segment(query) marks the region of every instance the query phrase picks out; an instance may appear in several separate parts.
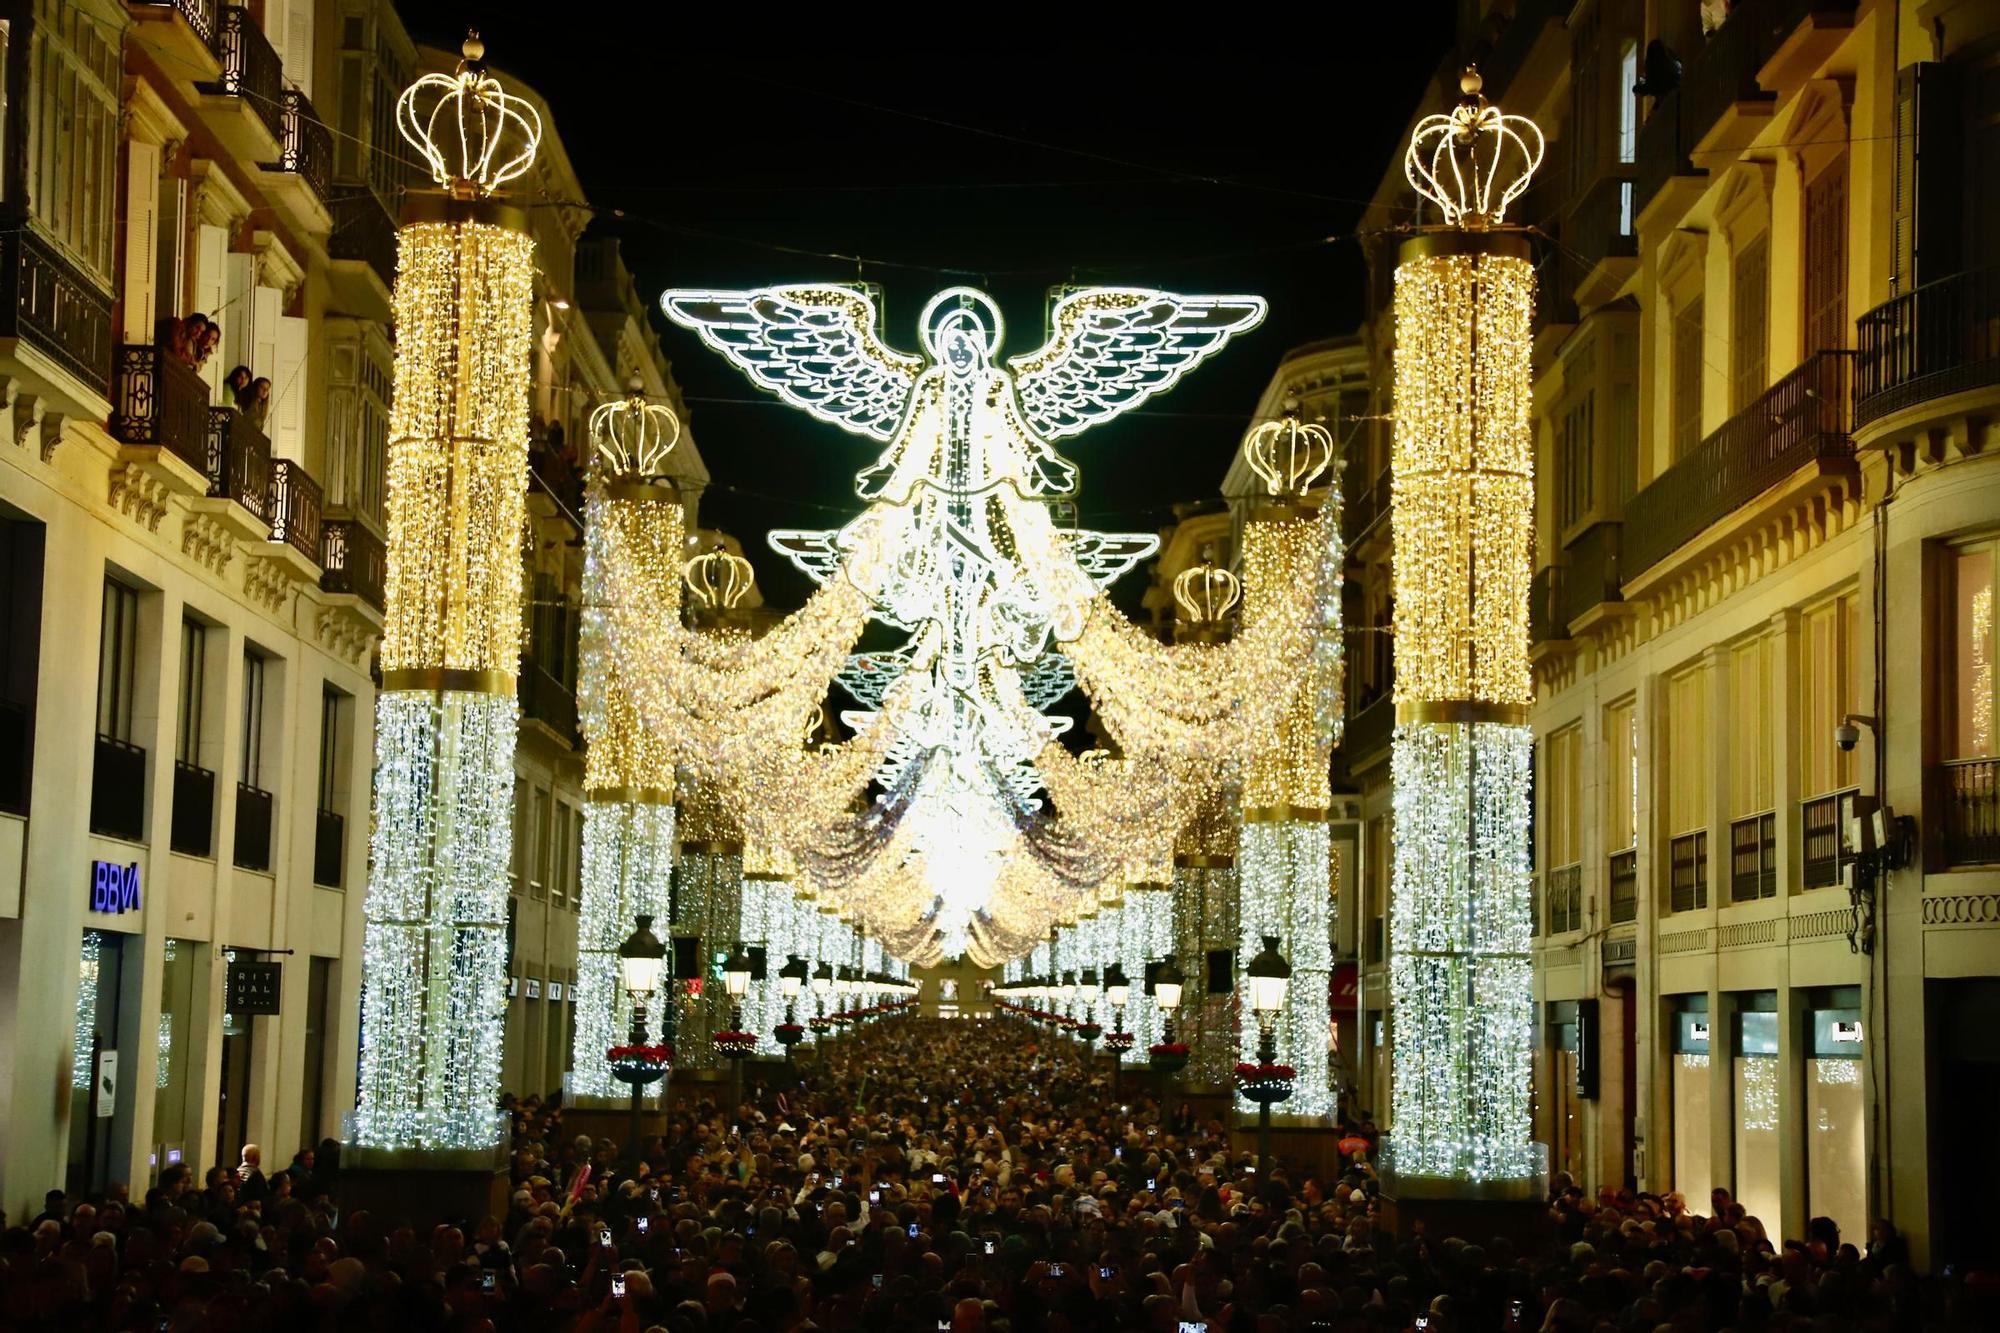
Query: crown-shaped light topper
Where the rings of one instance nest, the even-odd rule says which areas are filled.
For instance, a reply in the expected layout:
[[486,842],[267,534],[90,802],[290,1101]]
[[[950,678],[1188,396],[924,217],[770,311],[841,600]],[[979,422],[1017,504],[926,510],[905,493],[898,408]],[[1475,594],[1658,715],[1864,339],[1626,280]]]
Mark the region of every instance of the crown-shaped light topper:
[[436,183],[457,198],[484,198],[527,171],[536,158],[542,133],[540,113],[525,99],[505,92],[483,64],[484,46],[476,31],[469,33],[462,47],[463,56],[454,75],[424,74],[403,91],[397,105],[398,127],[404,138],[421,153]]
[[1502,225],[1507,207],[1526,190],[1543,157],[1544,139],[1538,127],[1526,117],[1504,114],[1483,97],[1481,76],[1470,66],[1461,77],[1462,101],[1449,113],[1429,115],[1417,124],[1405,157],[1406,178],[1419,193],[1439,206],[1447,224],[1476,229]]
[[684,568],[684,582],[702,609],[727,611],[736,608],[752,587],[754,572],[748,560],[717,543],[711,550],[688,560]]
[[1240,602],[1241,588],[1239,579],[1227,569],[1216,566],[1205,556],[1202,562],[1182,571],[1173,581],[1172,592],[1182,620],[1192,626],[1216,626]]
[[677,444],[682,426],[670,407],[648,400],[641,379],[635,375],[628,381],[627,396],[598,405],[592,412],[588,424],[596,451],[613,475],[648,477],[661,475],[664,461]]
[[1322,425],[1300,421],[1296,404],[1287,403],[1283,417],[1263,423],[1254,430],[1245,448],[1246,461],[1259,478],[1264,481],[1269,496],[1302,496],[1330,466],[1334,451],[1332,436]]

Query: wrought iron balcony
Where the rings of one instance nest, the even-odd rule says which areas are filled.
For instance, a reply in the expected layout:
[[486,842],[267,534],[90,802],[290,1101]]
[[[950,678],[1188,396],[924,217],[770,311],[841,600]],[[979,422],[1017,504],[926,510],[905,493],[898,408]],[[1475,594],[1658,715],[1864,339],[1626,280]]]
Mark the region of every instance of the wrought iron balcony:
[[280,459],[270,465],[269,522],[271,526],[270,541],[286,543],[317,565],[322,553],[322,495],[320,486],[296,460]]
[[1676,835],[1669,844],[1670,890],[1669,905],[1671,911],[1676,913],[1707,908],[1709,902],[1708,885],[1708,832],[1704,829]]
[[528,656],[523,658],[518,678],[517,695],[523,717],[543,723],[574,748],[581,743],[574,691]]
[[267,524],[271,522],[271,455],[268,437],[244,415],[230,406],[209,408],[205,470],[210,480],[210,497],[232,499],[242,508]]
[[336,261],[357,261],[366,264],[380,280],[385,289],[393,290],[397,266],[397,222],[388,207],[372,190],[364,186],[352,186],[352,192],[328,201],[335,222],[329,242],[329,256]]
[[175,852],[203,858],[212,857],[215,776],[212,771],[177,759],[175,763],[169,847]]
[[205,476],[209,471],[209,387],[193,367],[171,355],[164,346],[128,344],[117,347],[117,378],[111,429],[114,437],[124,444],[163,448]]
[[1854,353],[1824,350],[1811,357],[1637,493],[1626,505],[1621,577],[1628,583],[1692,538],[1807,464],[1853,458],[1848,385]]
[[1598,177],[1577,200],[1563,227],[1565,243],[1577,257],[1580,267],[1587,273],[1599,263],[1609,258],[1628,258],[1636,255],[1634,184],[1627,167],[1620,167],[1617,174],[1605,174]]
[[1946,866],[1987,865],[2000,863],[2000,759],[1985,757],[1947,762],[1936,767],[1933,798],[1942,822],[1943,859]]
[[1561,584],[1561,613],[1565,627],[1602,603],[1619,602],[1621,595],[1620,551],[1622,523],[1601,522],[1588,527],[1565,547],[1568,567]]
[[147,769],[146,749],[114,737],[100,734],[96,738],[88,825],[91,832],[133,841],[144,838],[144,804]]
[[313,880],[316,885],[338,888],[343,886],[345,831],[344,817],[336,812],[319,809],[316,814],[313,871]]
[[177,14],[200,41],[213,53],[220,53],[221,31],[221,0],[128,0],[134,10],[166,10]]
[[244,6],[231,5],[223,10],[220,48],[223,67],[217,90],[228,96],[240,98],[269,131],[273,140],[284,142],[284,92],[282,62],[250,11]]
[[1366,488],[1355,495],[1344,499],[1342,516],[1343,540],[1350,549],[1357,544],[1376,524],[1390,515],[1392,494],[1391,470],[1385,466]]
[[1568,637],[1568,620],[1564,595],[1566,572],[1562,564],[1551,564],[1537,571],[1530,585],[1529,600],[1529,628],[1531,645],[1564,640]]
[[271,856],[274,804],[272,793],[239,781],[237,785],[236,818],[233,863],[239,867],[256,871],[270,871],[272,862]]
[[2000,385],[2000,265],[1964,272],[1917,288],[1870,310],[1858,318],[1854,416],[1857,426],[1930,400],[1974,389]]
[[1639,896],[1635,847],[1611,854],[1608,860],[1607,896],[1609,920],[1613,925],[1637,920]]
[[319,117],[310,100],[298,89],[286,89],[283,95],[281,149],[277,166],[280,171],[298,174],[323,204],[330,198],[333,150],[332,133]]
[[1577,863],[1548,870],[1545,881],[1545,933],[1553,935],[1577,931],[1583,928],[1582,865]]
[[65,259],[28,224],[17,222],[0,234],[0,338],[11,338],[39,352],[102,399],[110,399],[113,349],[112,297]]
[[1841,870],[1854,859],[1854,852],[1846,837],[1845,822],[1853,813],[1858,789],[1851,788],[1801,801],[1802,879],[1804,888],[1828,887],[1839,883]]
[[321,586],[326,592],[353,594],[379,612],[385,610],[386,549],[382,541],[360,522],[352,519],[328,519],[322,523],[322,545],[319,560],[322,570]]
[[1772,897],[1776,895],[1775,812],[1768,811],[1734,820],[1730,825],[1731,851],[1731,902],[1738,903]]

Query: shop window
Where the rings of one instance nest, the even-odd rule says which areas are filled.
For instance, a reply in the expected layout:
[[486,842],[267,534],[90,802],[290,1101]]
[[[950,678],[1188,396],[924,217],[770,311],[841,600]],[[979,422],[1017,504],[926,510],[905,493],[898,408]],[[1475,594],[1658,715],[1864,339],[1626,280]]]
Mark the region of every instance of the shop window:
[[1682,1194],[1690,1211],[1706,1215],[1710,1209],[1710,1194],[1715,1183],[1711,1146],[1713,1083],[1709,1018],[1705,996],[1689,998],[1700,1002],[1699,1010],[1691,1005],[1675,1014],[1674,1053],[1671,1067],[1673,1114],[1672,1137],[1673,1165],[1673,1188]]
[[1736,1014],[1736,1046],[1733,1064],[1735,1199],[1774,1236],[1779,1235],[1781,1190],[1780,1184],[1779,1069],[1777,1042],[1777,1013],[1770,1011],[1747,1011]]

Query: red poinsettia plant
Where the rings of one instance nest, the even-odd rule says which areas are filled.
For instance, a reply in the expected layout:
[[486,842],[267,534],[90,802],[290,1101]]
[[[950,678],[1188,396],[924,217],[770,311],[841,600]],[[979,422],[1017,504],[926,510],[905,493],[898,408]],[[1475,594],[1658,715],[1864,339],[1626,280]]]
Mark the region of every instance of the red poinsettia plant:
[[713,1043],[722,1054],[735,1056],[754,1052],[757,1044],[757,1036],[752,1033],[725,1029],[714,1034]]
[[608,1061],[615,1064],[628,1063],[644,1063],[662,1065],[672,1062],[672,1047],[664,1043],[659,1044],[624,1044],[608,1048],[606,1057]]
[[1156,1057],[1185,1057],[1189,1055],[1190,1049],[1186,1043],[1177,1042],[1153,1044],[1149,1049],[1149,1054]]
[[1243,1062],[1235,1065],[1235,1075],[1239,1080],[1252,1081],[1260,1081],[1291,1080],[1295,1078],[1295,1069],[1288,1065],[1274,1063],[1270,1064],[1259,1064]]

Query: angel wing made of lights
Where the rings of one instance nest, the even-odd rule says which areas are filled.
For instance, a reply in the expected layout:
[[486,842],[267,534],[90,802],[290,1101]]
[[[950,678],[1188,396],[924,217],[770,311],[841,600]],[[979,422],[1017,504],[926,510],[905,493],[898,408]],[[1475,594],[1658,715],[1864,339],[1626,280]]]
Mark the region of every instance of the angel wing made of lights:
[[1052,310],[1050,339],[1041,349],[1009,360],[1023,416],[1043,438],[1053,440],[1075,435],[1170,389],[1182,375],[1216,352],[1234,335],[1261,324],[1268,306],[1256,296],[1188,296],[1145,288],[1088,288],[1065,295]]
[[866,293],[837,285],[772,287],[738,291],[670,290],[662,296],[662,309],[670,320],[693,331],[759,385],[823,421],[885,443],[895,435],[924,362],[922,358],[893,350],[879,340],[879,313]]

